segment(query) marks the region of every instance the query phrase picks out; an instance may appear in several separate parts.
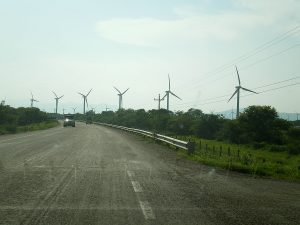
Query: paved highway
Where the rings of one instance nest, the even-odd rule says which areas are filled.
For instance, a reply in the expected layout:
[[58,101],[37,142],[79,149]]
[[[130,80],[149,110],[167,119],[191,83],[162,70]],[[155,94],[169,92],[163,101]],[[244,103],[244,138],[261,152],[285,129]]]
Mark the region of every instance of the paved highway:
[[65,128],[59,127],[48,130],[0,137],[0,224],[29,224],[44,224],[125,225],[157,224],[166,225],[184,225],[201,224],[206,225],[269,224],[299,224],[300,218],[300,184],[264,179],[256,179],[250,176],[216,169],[186,160],[178,156],[176,152],[164,146],[158,145],[140,137],[107,127],[77,123],[77,128]]

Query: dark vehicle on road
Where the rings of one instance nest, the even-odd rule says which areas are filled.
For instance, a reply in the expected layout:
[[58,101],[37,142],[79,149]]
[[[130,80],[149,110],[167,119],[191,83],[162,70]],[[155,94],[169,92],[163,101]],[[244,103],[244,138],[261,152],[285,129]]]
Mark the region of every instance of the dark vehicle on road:
[[75,127],[75,123],[74,116],[75,115],[68,114],[64,115],[64,120],[63,125],[64,127],[69,126]]

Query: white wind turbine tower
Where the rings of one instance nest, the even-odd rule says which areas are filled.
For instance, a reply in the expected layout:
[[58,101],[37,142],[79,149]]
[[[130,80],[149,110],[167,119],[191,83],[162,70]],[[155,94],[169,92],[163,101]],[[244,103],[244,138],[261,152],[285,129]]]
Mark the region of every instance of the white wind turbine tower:
[[238,78],[239,85],[235,87],[236,89],[236,90],[228,101],[229,102],[235,95],[236,93],[237,95],[237,107],[236,118],[240,117],[239,116],[239,107],[240,93],[240,89],[250,92],[257,94],[258,94],[257,92],[247,89],[241,86],[241,83],[238,70],[236,66],[235,66]]
[[83,114],[85,114],[86,103],[88,108],[88,105],[87,98],[90,93],[92,90],[91,88],[90,91],[89,90],[88,94],[85,95],[79,92],[77,93],[80,94],[83,98],[84,101],[83,104],[84,102],[83,107]]
[[60,99],[65,95],[63,95],[59,97],[57,95],[54,91],[52,91],[55,96],[55,98],[54,98],[56,102],[56,107],[55,112],[57,115],[58,107],[58,103],[59,99]]
[[115,87],[114,88],[118,91],[119,95],[118,93],[119,99],[119,111],[123,106],[123,98],[122,98],[125,93],[130,89],[128,87],[123,93],[118,89]]
[[164,100],[165,97],[167,97],[167,109],[169,112],[169,102],[170,94],[179,99],[181,100],[183,100],[171,91],[170,78],[169,74],[168,73],[169,88],[166,92],[165,96],[162,98]]
[[33,102],[40,102],[38,100],[34,99],[32,92],[31,93],[31,100],[30,98],[31,105],[31,109],[33,106]]

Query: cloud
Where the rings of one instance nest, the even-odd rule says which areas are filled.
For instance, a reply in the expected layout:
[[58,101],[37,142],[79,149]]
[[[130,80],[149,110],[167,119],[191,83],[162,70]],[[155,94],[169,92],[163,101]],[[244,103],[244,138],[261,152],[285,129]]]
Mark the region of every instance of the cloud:
[[299,1],[291,0],[264,1],[258,0],[236,0],[232,2],[235,9],[231,9],[221,12],[206,14],[201,9],[201,13],[191,8],[175,8],[173,11],[177,18],[172,20],[165,20],[153,18],[116,18],[109,20],[101,21],[97,23],[97,29],[101,37],[115,42],[140,46],[157,46],[176,43],[184,43],[192,41],[223,40],[225,41],[238,39],[243,34],[257,28],[273,24],[279,20],[288,20],[292,15],[296,15],[300,7]]

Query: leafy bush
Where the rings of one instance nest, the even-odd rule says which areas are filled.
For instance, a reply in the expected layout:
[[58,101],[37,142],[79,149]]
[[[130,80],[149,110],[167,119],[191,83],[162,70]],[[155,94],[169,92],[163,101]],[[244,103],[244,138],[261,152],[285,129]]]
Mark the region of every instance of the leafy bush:
[[284,145],[271,145],[270,147],[270,151],[273,152],[281,152],[288,151],[288,147]]
[[288,145],[288,150],[289,154],[297,155],[300,154],[300,144],[292,143]]

